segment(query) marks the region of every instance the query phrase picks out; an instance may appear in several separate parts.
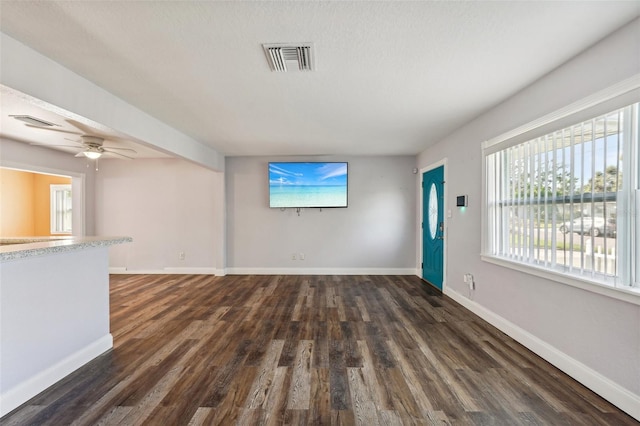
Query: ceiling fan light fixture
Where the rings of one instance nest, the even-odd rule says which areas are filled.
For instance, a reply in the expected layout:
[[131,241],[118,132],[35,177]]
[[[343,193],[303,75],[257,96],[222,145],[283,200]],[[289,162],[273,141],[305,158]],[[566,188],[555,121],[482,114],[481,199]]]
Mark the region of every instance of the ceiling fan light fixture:
[[84,151],[83,152],[84,156],[90,159],[95,160],[101,157],[102,153],[94,149],[93,149],[90,148]]

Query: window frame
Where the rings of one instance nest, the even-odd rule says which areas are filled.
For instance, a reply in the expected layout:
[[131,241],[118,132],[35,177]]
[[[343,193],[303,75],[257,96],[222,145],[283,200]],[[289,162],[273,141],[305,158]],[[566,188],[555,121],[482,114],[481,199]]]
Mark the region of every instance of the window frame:
[[70,207],[70,215],[71,225],[69,231],[63,230],[61,231],[57,229],[58,222],[58,216],[59,212],[56,207],[57,206],[56,201],[57,198],[56,195],[59,192],[72,192],[72,184],[50,184],[50,233],[53,235],[71,235],[73,231],[72,224],[73,226],[73,204],[71,200]]
[[[489,225],[488,164],[487,157],[491,154],[550,133],[640,101],[640,74],[631,78],[505,133],[482,143],[482,198],[481,257],[483,261],[582,289],[632,303],[640,306],[640,265],[636,264],[636,268],[628,279],[632,286],[615,287],[595,279],[584,276],[571,275],[561,270],[511,260],[491,254],[490,249],[490,240],[491,230]],[[630,219],[632,228],[625,238],[635,238],[636,244],[627,243],[632,250],[626,254],[628,263],[638,254],[640,241],[640,177],[637,167],[626,180],[634,185],[634,188],[628,187],[629,206],[634,213]],[[632,152],[630,154],[640,165],[640,152]],[[636,151],[640,151],[640,147],[635,146]]]

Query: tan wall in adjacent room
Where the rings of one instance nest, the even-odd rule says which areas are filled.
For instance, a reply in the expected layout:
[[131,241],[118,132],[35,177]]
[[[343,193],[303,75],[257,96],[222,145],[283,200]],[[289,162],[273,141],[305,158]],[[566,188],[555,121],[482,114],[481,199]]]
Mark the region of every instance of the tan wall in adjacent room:
[[41,174],[9,169],[0,168],[0,236],[5,237],[50,236],[50,184],[71,184],[71,178],[67,177]]
[[34,187],[34,174],[10,169],[4,169],[0,168],[0,236],[7,237],[12,237],[31,236],[35,235],[33,185]]

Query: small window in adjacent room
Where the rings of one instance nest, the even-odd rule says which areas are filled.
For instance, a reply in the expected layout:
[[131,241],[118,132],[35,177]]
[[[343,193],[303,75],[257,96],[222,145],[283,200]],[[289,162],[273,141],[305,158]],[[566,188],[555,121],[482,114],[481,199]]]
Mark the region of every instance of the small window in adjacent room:
[[532,273],[555,277],[562,282],[588,282],[612,288],[636,292],[640,290],[638,255],[640,251],[640,189],[639,102],[604,114],[582,116],[579,121],[567,122],[558,129],[522,142],[525,137],[504,140],[484,147],[485,199],[485,231],[483,246],[483,259],[519,269],[523,267]]
[[60,185],[52,184],[50,187],[51,201],[50,205],[51,219],[51,234],[71,234],[72,230],[72,200],[71,185]]

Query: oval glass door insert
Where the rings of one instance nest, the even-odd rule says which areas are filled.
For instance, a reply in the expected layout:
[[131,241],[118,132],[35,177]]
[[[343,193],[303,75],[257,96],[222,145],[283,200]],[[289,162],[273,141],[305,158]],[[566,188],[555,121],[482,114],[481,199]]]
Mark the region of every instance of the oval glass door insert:
[[429,229],[431,238],[435,240],[437,228],[438,214],[438,201],[436,185],[432,182],[429,193],[428,210]]

